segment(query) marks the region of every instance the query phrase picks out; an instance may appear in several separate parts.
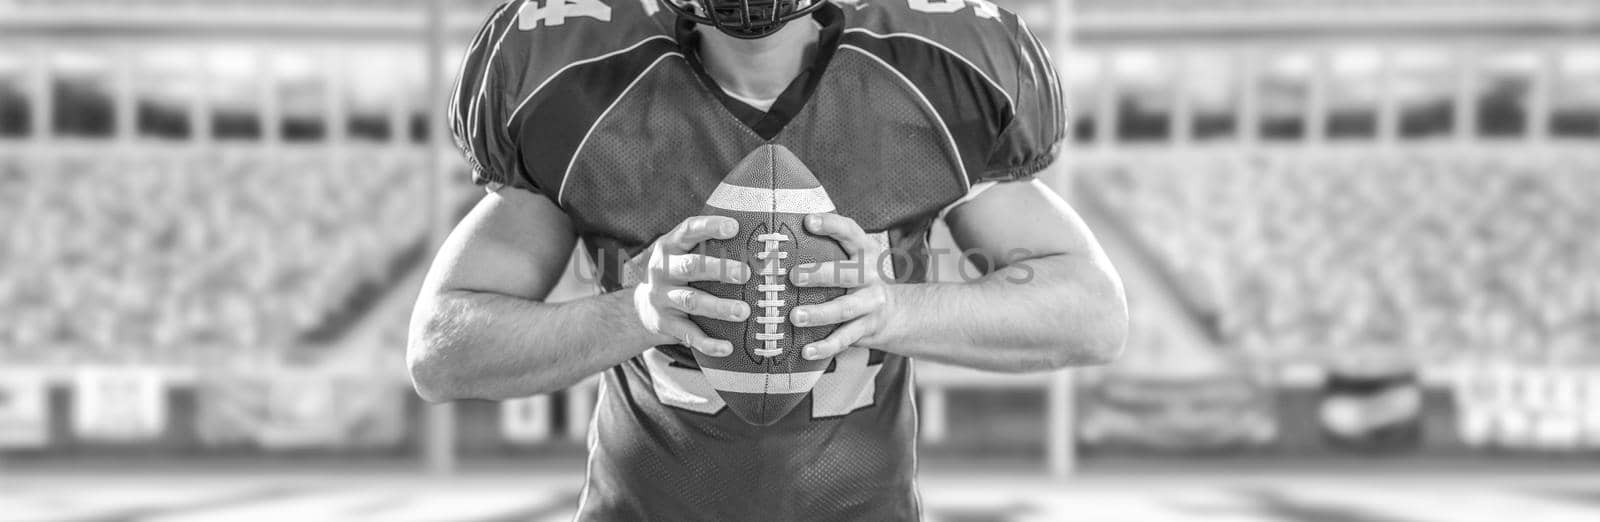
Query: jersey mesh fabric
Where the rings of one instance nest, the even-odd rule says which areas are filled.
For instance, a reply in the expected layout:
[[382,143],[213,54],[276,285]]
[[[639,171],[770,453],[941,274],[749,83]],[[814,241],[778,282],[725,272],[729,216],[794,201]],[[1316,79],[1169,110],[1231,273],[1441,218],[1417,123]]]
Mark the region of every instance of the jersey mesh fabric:
[[[831,98],[826,103],[809,103],[774,141],[792,149],[828,188],[841,215],[853,217],[865,230],[886,230],[929,218],[951,201],[948,196],[965,193],[961,175],[951,167],[959,164],[948,136],[914,90],[868,57],[846,49],[834,56],[833,70],[823,78],[819,93],[852,93]],[[834,135],[851,136],[851,141],[842,144]],[[893,171],[892,179],[871,174]]]
[[[1003,148],[994,144],[1011,116],[1001,102],[1017,99],[1016,119],[1052,117],[1050,99],[1055,78],[1021,73],[1019,59],[1042,60],[1042,53],[1018,52],[1015,18],[1006,13],[999,24],[958,14],[915,13],[903,2],[865,2],[846,11],[829,5],[816,18],[828,25],[831,63],[819,62],[798,96],[777,100],[771,113],[748,125],[725,104],[717,86],[704,84],[680,38],[673,46],[671,17],[637,2],[619,2],[608,21],[575,16],[562,25],[523,30],[512,20],[498,20],[505,39],[472,48],[467,69],[500,66],[499,75],[467,70],[464,78],[495,80],[482,85],[463,81],[461,93],[491,93],[523,109],[510,114],[509,139],[462,142],[477,157],[517,160],[529,182],[512,186],[553,196],[592,252],[606,290],[623,288],[624,263],[689,215],[695,215],[735,162],[767,141],[787,146],[813,171],[842,214],[887,237],[898,281],[915,283],[928,274],[927,233],[939,210],[960,198],[992,167],[1027,166],[1047,159],[1054,121],[1012,126]],[[921,517],[914,485],[914,418],[909,361],[886,353],[853,351],[837,356],[807,398],[773,426],[750,426],[725,409],[685,347],[662,345],[605,372],[604,396],[597,407],[588,478],[579,520],[915,520]],[[486,135],[497,118],[453,118],[458,131]],[[506,117],[505,109],[482,103],[462,105]]]
[[[604,233],[632,243],[648,243],[688,217],[697,213],[732,166],[763,142],[745,127],[731,124],[707,124],[699,120],[679,117],[682,105],[696,106],[708,111],[719,103],[702,89],[678,57],[667,60],[678,60],[675,67],[663,67],[643,78],[611,109],[614,114],[643,114],[644,118],[612,118],[596,124],[563,183],[564,204],[571,209],[594,209],[572,211],[580,234]],[[694,144],[692,152],[663,153],[661,144]]]
[[[907,360],[875,353],[871,362],[853,371],[877,373],[876,378],[824,380],[822,386],[854,388],[831,390],[839,396],[873,399],[863,409],[816,416],[810,397],[775,426],[753,428],[725,410],[713,416],[662,405],[653,388],[655,376],[637,359],[607,374],[608,395],[601,404],[583,520],[746,520],[753,516],[773,520],[811,519],[824,514],[831,520],[910,520],[918,517],[912,474],[913,450],[911,408],[900,396],[906,394]],[[588,245],[632,255],[643,244],[695,213],[732,166],[763,142],[707,94],[687,82],[697,81],[688,70],[664,67],[640,81],[613,110],[620,114],[659,114],[665,116],[606,121],[597,126],[573,168],[576,177],[566,180],[567,207],[572,208]],[[807,133],[790,143],[806,145],[801,159],[809,166],[826,164],[831,172],[812,172],[841,191],[877,189],[846,182],[858,168],[820,160],[831,153],[857,157],[878,153],[867,147],[892,146],[903,152],[899,162],[946,173],[947,189],[956,181],[949,167],[932,168],[942,155],[937,149],[856,141],[843,150],[810,142],[827,135]],[[943,194],[922,194],[894,204],[891,213],[916,205],[925,213],[936,212]],[[878,100],[889,107],[898,126],[912,127],[917,108],[909,102]],[[680,370],[697,368],[686,347],[658,347]],[[829,107],[809,117],[840,120],[851,107]],[[694,153],[663,154],[660,143],[691,143]],[[678,118],[682,103],[713,113],[707,118]],[[608,172],[638,172],[630,181],[581,175]],[[896,128],[903,140],[924,140],[930,133]],[[925,234],[927,217],[904,224]],[[857,201],[854,205],[863,214],[875,204]],[[639,233],[639,237],[617,237],[616,231]]]
[[877,378],[868,386],[880,401],[870,407],[833,418],[812,418],[813,399],[808,399],[780,423],[767,427],[752,427],[726,413],[710,416],[661,407],[650,387],[651,374],[640,365],[630,363],[606,374],[607,394],[596,414],[601,416],[589,472],[589,496],[579,520],[916,520],[919,513],[914,482],[913,434],[906,361],[896,356],[877,354]]
[[[814,393],[774,426],[753,427],[726,411],[710,415],[662,405],[653,388],[657,376],[636,360],[608,374],[608,387],[619,391],[602,405],[584,520],[675,520],[742,519],[914,520],[920,516],[914,485],[914,416],[909,398],[907,359],[875,352],[861,356],[871,361],[841,369],[836,363],[819,383],[840,410],[819,410]],[[831,103],[809,103],[773,141],[791,148],[828,190],[841,214],[853,217],[869,230],[885,230],[897,251],[895,273],[910,282],[926,274],[926,234],[936,213],[965,190],[949,139],[912,88],[864,55],[841,53],[818,89]],[[663,68],[641,82],[613,109],[621,114],[670,115],[683,104],[699,107],[701,118],[653,117],[602,122],[595,130],[566,183],[572,209],[590,244],[635,248],[696,212],[729,169],[762,142],[705,91],[684,86],[696,79],[685,69]],[[689,351],[677,346],[657,348],[682,369],[696,368]],[[643,172],[633,181],[580,175],[607,172]],[[660,143],[693,143],[693,153],[663,153]],[[642,234],[638,239],[616,237],[616,231]],[[670,108],[660,100],[677,100]]]

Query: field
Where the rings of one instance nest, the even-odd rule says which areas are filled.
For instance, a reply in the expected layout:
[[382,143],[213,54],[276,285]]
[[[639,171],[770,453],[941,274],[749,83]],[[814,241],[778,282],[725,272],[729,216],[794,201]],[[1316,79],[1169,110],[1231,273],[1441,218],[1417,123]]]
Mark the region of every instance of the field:
[[[1600,516],[1600,475],[1574,472],[1396,471],[1393,465],[1381,466],[1389,472],[1335,472],[1254,471],[1208,468],[1187,471],[1126,469],[1094,471],[1066,482],[1007,472],[954,472],[957,466],[932,464],[920,483],[928,522],[1028,522],[1032,521],[1157,522],[1198,520],[1238,522],[1501,522],[1508,520],[1548,522],[1591,521]],[[562,469],[526,473],[484,472],[437,478],[396,471],[206,473],[197,471],[8,474],[0,494],[0,521],[383,520],[388,521],[566,521],[577,505],[580,479],[576,463]]]

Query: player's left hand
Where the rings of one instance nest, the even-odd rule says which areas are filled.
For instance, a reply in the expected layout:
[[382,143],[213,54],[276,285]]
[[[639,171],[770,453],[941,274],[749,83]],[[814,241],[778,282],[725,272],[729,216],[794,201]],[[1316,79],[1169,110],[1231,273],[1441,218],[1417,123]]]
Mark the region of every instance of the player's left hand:
[[848,289],[846,294],[826,303],[796,307],[791,311],[790,320],[795,326],[810,327],[837,324],[842,325],[826,338],[803,347],[802,356],[810,360],[825,360],[882,331],[889,322],[890,313],[894,308],[894,299],[880,265],[886,259],[885,248],[871,237],[852,219],[834,214],[812,214],[805,219],[805,227],[813,233],[832,237],[841,245],[850,257],[849,261],[800,264],[790,274],[791,283],[801,287],[831,287]]

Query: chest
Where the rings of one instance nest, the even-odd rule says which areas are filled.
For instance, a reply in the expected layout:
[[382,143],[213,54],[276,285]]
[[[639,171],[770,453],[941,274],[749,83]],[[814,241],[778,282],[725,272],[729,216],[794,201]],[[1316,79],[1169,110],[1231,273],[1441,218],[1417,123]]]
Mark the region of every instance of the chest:
[[[668,58],[646,72],[610,103],[589,129],[568,129],[585,135],[570,160],[529,163],[530,172],[558,188],[557,198],[582,235],[608,238],[624,245],[643,245],[688,217],[696,214],[726,173],[743,157],[763,143],[777,143],[790,149],[813,171],[837,206],[840,214],[854,218],[871,232],[925,220],[965,193],[969,158],[963,158],[948,121],[940,117],[922,93],[889,70],[874,65],[868,57],[841,52],[804,105],[770,141],[758,135],[709,92],[683,60]],[[538,144],[523,144],[525,153],[537,151]]]

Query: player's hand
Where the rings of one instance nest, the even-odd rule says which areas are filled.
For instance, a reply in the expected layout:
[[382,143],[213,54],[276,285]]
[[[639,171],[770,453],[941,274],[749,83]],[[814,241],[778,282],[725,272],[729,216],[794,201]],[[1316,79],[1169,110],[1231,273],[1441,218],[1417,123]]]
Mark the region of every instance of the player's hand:
[[880,264],[886,259],[884,247],[874,240],[852,219],[833,214],[814,214],[806,217],[805,226],[810,232],[831,237],[842,245],[851,259],[843,262],[808,263],[795,267],[790,276],[792,284],[802,287],[831,287],[848,289],[846,294],[826,303],[794,307],[789,320],[795,325],[808,327],[841,324],[834,332],[826,338],[802,348],[802,356],[813,361],[830,358],[878,332],[886,326],[894,305],[888,282],[884,278]]
[[750,278],[750,268],[743,262],[690,253],[698,244],[711,239],[731,239],[738,233],[738,223],[734,219],[715,216],[696,216],[685,220],[670,232],[658,239],[646,252],[646,273],[642,282],[634,290],[634,302],[640,321],[647,330],[662,337],[660,344],[680,343],[707,355],[720,357],[732,354],[733,346],[727,341],[709,337],[687,317],[691,315],[726,321],[744,321],[750,314],[749,305],[742,301],[717,298],[705,292],[689,287],[688,283],[700,281],[716,281],[744,284]]

